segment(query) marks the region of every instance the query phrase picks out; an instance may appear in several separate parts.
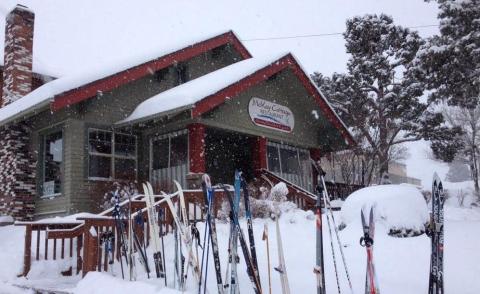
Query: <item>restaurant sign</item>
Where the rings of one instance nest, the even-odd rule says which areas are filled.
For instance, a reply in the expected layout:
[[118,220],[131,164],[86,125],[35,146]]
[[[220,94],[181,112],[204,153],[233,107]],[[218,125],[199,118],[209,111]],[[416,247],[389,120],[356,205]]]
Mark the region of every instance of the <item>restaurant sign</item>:
[[291,132],[294,127],[294,116],[292,112],[288,107],[281,105],[262,99],[254,97],[250,100],[248,109],[250,117],[254,124],[266,128],[278,130],[284,132]]

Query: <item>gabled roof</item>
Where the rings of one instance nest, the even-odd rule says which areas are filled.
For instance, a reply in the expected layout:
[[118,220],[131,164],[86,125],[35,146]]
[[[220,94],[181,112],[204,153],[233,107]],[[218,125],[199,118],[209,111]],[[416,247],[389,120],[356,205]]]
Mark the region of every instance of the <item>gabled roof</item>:
[[153,53],[149,56],[142,56],[96,69],[92,69],[87,72],[82,72],[74,75],[61,77],[42,86],[16,101],[0,109],[0,125],[42,110],[49,104],[52,111],[57,111],[95,96],[100,92],[105,92],[143,77],[177,62],[181,62],[220,46],[230,44],[245,59],[252,56],[232,31],[229,31],[201,41],[181,45],[171,49]]
[[252,58],[233,64],[161,93],[150,98],[138,105],[131,115],[116,124],[120,126],[145,121],[168,114],[190,109],[192,117],[198,117],[222,104],[228,99],[265,80],[288,67],[298,78],[307,91],[313,98],[327,119],[341,134],[349,144],[355,144],[353,137],[326,99],[306,73],[293,55],[289,53],[275,58]]

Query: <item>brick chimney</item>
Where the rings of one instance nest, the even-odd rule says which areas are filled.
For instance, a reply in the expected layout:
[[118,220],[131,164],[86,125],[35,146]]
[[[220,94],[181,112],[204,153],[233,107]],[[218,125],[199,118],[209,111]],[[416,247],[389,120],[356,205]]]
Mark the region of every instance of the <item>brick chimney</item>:
[[22,5],[18,5],[6,16],[4,58],[3,85],[2,98],[0,102],[1,107],[5,106],[19,99],[32,91],[32,63],[33,45],[34,23],[34,13],[26,7]]
[[[25,122],[17,122],[9,125],[0,125],[0,215],[4,214],[12,216],[16,220],[29,220],[33,219],[35,207],[36,187],[36,170],[37,160],[29,148],[30,141],[32,136],[29,124]],[[18,5],[7,15],[6,22],[4,58],[3,81],[2,94],[0,102],[1,108],[23,97],[32,90],[32,55],[34,15],[26,6]]]

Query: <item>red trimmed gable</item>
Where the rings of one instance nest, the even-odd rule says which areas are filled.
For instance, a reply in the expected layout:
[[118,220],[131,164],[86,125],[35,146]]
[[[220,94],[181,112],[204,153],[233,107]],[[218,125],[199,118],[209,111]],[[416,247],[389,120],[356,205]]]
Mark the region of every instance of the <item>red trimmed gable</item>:
[[285,69],[289,68],[298,78],[309,94],[313,97],[327,119],[341,134],[350,145],[356,145],[355,141],[343,123],[329,105],[326,99],[312,82],[292,55],[289,54],[233,84],[221,90],[216,93],[205,98],[195,104],[192,110],[192,117],[198,117],[207,112],[224,103],[228,97],[233,97],[240,93],[257,84],[266,80],[275,74]]
[[54,97],[54,101],[51,104],[51,110],[56,111],[88,99],[95,96],[99,92],[104,92],[109,91],[127,83],[132,82],[161,69],[165,68],[177,62],[185,61],[222,45],[231,44],[236,51],[241,55],[244,60],[253,57],[232,31],[228,32],[195,44],[134,67],[128,69],[69,91],[63,93]]

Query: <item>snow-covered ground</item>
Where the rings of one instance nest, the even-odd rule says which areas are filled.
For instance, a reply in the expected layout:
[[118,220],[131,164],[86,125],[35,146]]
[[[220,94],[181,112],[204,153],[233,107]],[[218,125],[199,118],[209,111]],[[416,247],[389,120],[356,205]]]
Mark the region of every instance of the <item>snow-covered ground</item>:
[[[76,293],[181,293],[172,289],[165,289],[161,280],[152,278],[148,281],[141,268],[138,268],[139,282],[122,281],[116,268],[117,277],[112,277],[110,273],[89,273],[85,279],[80,281],[79,277],[63,277],[53,270],[54,265],[46,263],[33,263],[31,273],[27,278],[17,278],[16,275],[21,271],[23,251],[23,227],[6,226],[0,228],[0,293],[30,293],[12,285],[35,286],[41,288],[54,288]],[[374,255],[380,287],[383,293],[427,293],[428,283],[430,240],[424,235],[411,238],[396,238],[387,236],[387,229],[380,221],[376,230]],[[480,271],[480,251],[477,246],[480,242],[480,208],[462,208],[448,205],[445,210],[446,217],[445,232],[445,281],[446,293],[480,293],[480,280],[477,275]],[[284,213],[280,219],[287,271],[292,293],[313,293],[315,288],[315,277],[312,271],[315,260],[315,223],[313,213],[299,210],[293,210]],[[358,242],[361,235],[361,227],[359,222],[351,222],[340,234],[355,293],[364,292],[365,267],[365,250]],[[259,262],[261,281],[264,288],[268,287],[266,244],[261,240],[264,224],[269,227],[271,263],[273,267],[278,265],[275,223],[269,219],[255,219],[253,223]],[[329,293],[337,293],[328,231],[325,227],[324,234],[324,245],[327,289]],[[219,222],[217,226],[223,272],[225,269],[229,228],[228,224]],[[238,275],[242,293],[253,293],[242,259]],[[172,271],[173,257],[170,253],[173,243],[172,238],[166,238],[167,274],[169,285],[173,286]],[[216,284],[212,259],[210,258],[208,278],[210,293],[216,293]],[[348,293],[347,283],[338,251],[337,262],[340,266],[340,281],[343,292]],[[281,293],[279,274],[272,270],[272,281],[273,293]],[[187,293],[196,293],[194,282],[191,280]],[[337,223],[340,219],[340,212],[335,212]],[[203,226],[198,223],[198,227],[202,232]],[[242,221],[243,227],[247,225]]]

